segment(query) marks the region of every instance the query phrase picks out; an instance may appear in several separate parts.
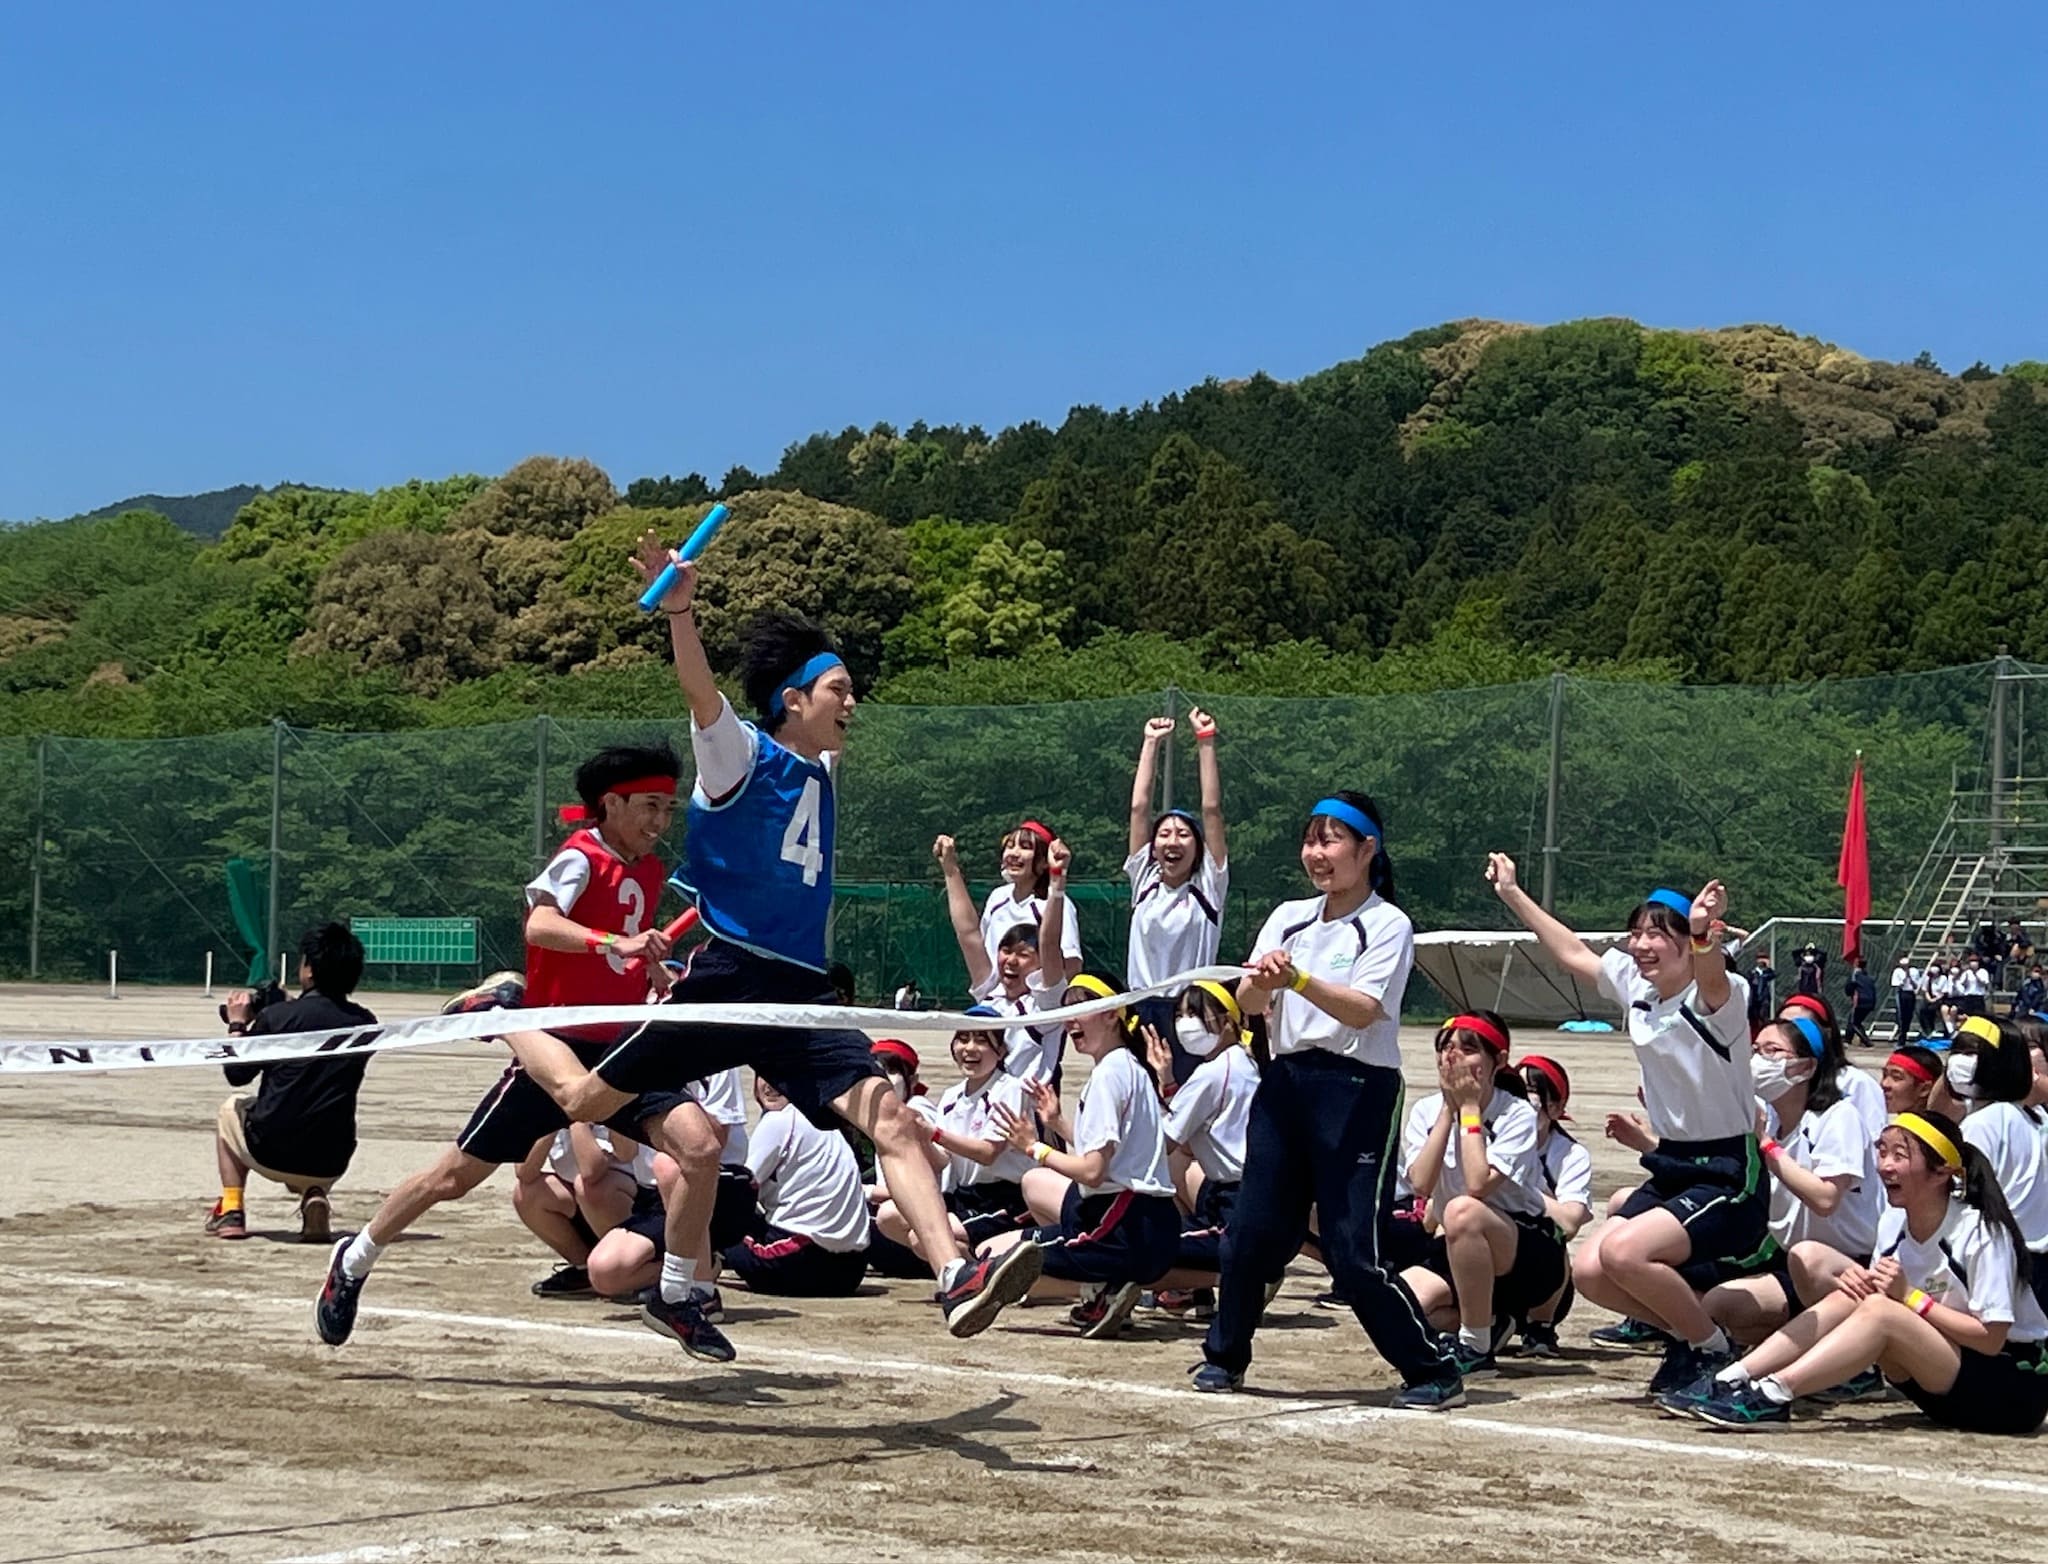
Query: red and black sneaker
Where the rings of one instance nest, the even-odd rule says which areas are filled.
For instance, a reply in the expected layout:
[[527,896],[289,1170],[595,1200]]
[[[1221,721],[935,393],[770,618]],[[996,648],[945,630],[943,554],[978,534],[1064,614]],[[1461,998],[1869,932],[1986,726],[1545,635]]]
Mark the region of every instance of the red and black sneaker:
[[938,1295],[949,1333],[957,1338],[972,1337],[991,1325],[1003,1308],[1022,1299],[1039,1277],[1043,1266],[1043,1249],[1029,1239],[996,1256],[969,1260],[955,1284]]
[[1139,1299],[1142,1289],[1135,1282],[1117,1286],[1105,1286],[1085,1297],[1068,1315],[1069,1322],[1077,1327],[1085,1339],[1102,1339],[1121,1334]]
[[708,1362],[729,1363],[736,1358],[736,1350],[719,1329],[706,1318],[702,1300],[693,1295],[678,1302],[665,1301],[658,1292],[642,1309],[642,1320],[653,1329],[678,1342],[689,1356]]
[[316,1330],[322,1340],[330,1346],[340,1346],[348,1340],[354,1325],[364,1278],[349,1278],[343,1270],[343,1256],[352,1240],[342,1237],[334,1246],[323,1286],[316,1302]]
[[217,1200],[205,1221],[204,1229],[207,1234],[220,1239],[242,1239],[247,1237],[246,1211],[239,1207],[231,1211],[224,1211]]
[[499,971],[446,1002],[441,1009],[442,1015],[460,1015],[500,1009],[520,1008],[523,1004],[525,981],[523,974],[510,971]]

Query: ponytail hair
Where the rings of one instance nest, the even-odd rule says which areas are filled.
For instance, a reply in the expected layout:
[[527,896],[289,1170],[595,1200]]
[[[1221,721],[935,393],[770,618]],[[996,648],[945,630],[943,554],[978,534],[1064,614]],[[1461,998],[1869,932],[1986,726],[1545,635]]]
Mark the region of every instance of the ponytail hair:
[[[1393,869],[1386,845],[1384,813],[1369,794],[1340,788],[1325,796],[1349,806],[1381,829],[1375,838],[1375,849],[1368,870],[1368,888],[1390,904],[1398,905]],[[1353,841],[1363,841],[1367,837],[1349,822],[1329,815],[1312,815],[1304,828],[1302,840],[1306,842],[1319,823]]]
[[[2024,1290],[2032,1285],[2032,1257],[2000,1184],[1994,1167],[1983,1151],[1961,1139],[1961,1132],[1958,1128],[1953,1134],[1963,1159],[1963,1184],[1961,1198],[1978,1212],[1983,1221],[2004,1234],[2015,1254],[2018,1287]],[[1939,1118],[1931,1116],[1933,1122],[1940,1123]]]

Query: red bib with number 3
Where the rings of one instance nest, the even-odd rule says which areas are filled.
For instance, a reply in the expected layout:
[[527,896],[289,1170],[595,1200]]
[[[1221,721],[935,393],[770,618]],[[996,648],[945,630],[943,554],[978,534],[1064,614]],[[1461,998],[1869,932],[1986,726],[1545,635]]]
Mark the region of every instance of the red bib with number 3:
[[[590,873],[565,915],[588,929],[625,936],[637,934],[651,927],[666,877],[660,859],[651,853],[627,865],[592,830],[578,829],[561,846],[585,856]],[[634,966],[615,950],[562,952],[527,946],[525,1006],[638,1004],[646,1000],[648,984],[644,966]]]

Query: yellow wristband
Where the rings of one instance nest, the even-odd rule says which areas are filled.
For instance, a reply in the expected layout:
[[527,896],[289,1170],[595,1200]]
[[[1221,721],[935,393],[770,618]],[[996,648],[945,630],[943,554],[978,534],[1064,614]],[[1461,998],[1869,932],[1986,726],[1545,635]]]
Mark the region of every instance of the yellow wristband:
[[1030,1155],[1035,1163],[1044,1165],[1052,1153],[1053,1148],[1048,1144],[1041,1141],[1034,1144],[1030,1150]]
[[1483,1130],[1483,1121],[1479,1115],[1460,1114],[1460,1127],[1463,1132],[1470,1132]]
[[1923,1290],[1917,1287],[1910,1290],[1905,1300],[1906,1305],[1917,1314],[1923,1317],[1927,1316],[1936,1301]]
[[1310,982],[1310,974],[1296,967],[1294,974],[1289,983],[1290,989],[1298,993],[1305,992]]

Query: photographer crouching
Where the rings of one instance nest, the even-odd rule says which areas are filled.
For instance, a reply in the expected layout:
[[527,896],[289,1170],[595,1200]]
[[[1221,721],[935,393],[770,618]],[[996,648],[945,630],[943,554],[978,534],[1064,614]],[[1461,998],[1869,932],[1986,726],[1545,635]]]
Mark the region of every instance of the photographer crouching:
[[[356,1102],[369,1058],[367,1054],[223,1065],[229,1085],[240,1087],[257,1082],[256,1092],[231,1094],[221,1106],[216,1125],[216,1150],[222,1193],[205,1222],[206,1233],[224,1240],[247,1236],[243,1189],[251,1171],[299,1195],[300,1242],[325,1243],[331,1238],[330,1188],[345,1173],[356,1147]],[[301,995],[293,1000],[274,982],[234,992],[218,1010],[231,1036],[262,1036],[376,1024],[374,1015],[348,998],[362,978],[364,947],[347,926],[330,922],[307,932],[299,942]]]

